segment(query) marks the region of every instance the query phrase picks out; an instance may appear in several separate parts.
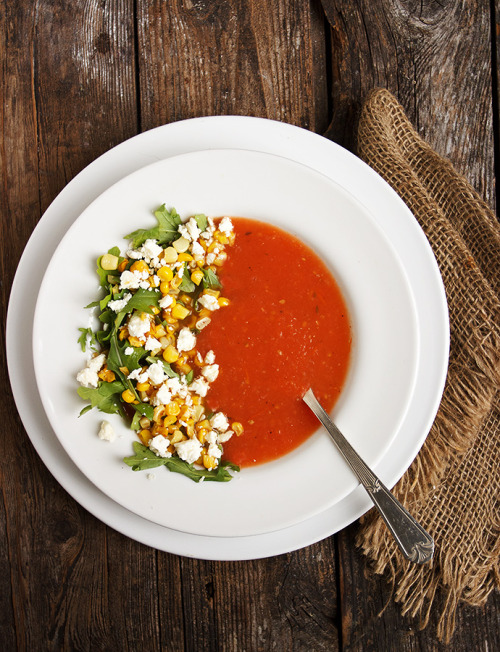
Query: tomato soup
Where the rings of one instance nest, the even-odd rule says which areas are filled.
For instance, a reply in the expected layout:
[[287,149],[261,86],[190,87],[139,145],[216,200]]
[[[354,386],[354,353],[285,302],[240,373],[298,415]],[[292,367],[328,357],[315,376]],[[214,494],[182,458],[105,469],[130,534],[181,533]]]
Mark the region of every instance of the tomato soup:
[[209,408],[214,411],[221,410],[244,425],[245,431],[240,437],[234,436],[224,445],[224,458],[244,467],[266,462],[279,458],[302,444],[318,427],[318,422],[301,398],[310,386],[327,411],[331,410],[342,389],[348,369],[351,344],[351,330],[345,303],[337,284],[322,260],[299,239],[272,225],[243,218],[232,218],[236,238],[220,274],[224,296],[230,299],[230,306],[213,313],[212,324],[199,335],[199,348],[204,353],[212,349],[215,353],[220,372],[207,397]]

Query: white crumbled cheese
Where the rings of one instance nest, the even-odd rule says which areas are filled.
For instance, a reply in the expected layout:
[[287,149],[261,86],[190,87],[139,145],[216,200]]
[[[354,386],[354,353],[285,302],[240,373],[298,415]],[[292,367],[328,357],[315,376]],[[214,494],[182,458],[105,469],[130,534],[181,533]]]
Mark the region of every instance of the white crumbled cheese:
[[222,453],[222,452],[218,445],[216,444],[211,444],[208,449],[208,455],[217,459],[221,457]]
[[220,307],[218,303],[217,298],[209,294],[203,294],[197,301],[205,308],[211,311],[215,311]]
[[208,253],[206,259],[207,264],[209,265],[213,264],[216,258],[216,255],[213,253]]
[[170,295],[166,295],[160,299],[158,303],[159,303],[159,307],[162,309],[165,309],[169,307],[173,302],[173,297]]
[[178,378],[168,378],[166,382],[167,387],[172,394],[173,396],[178,395],[180,391],[181,391],[183,386]]
[[132,380],[137,380],[138,383],[142,383],[147,381],[149,378],[148,370],[143,372],[141,368],[137,368],[132,371],[127,377],[127,379]]
[[144,257],[151,259],[157,258],[163,251],[162,247],[157,244],[155,240],[151,239],[147,239],[142,246],[140,250]]
[[87,366],[79,372],[76,377],[77,381],[84,387],[89,388],[97,388],[99,379],[98,377],[98,373],[103,366],[106,360],[106,354],[100,354],[87,361]]
[[122,272],[120,279],[120,289],[137,289],[139,286],[140,279],[137,279],[134,273],[128,270]]
[[117,313],[123,310],[132,296],[130,293],[126,293],[123,297],[122,299],[109,301],[107,305],[111,309]]
[[177,340],[177,349],[179,352],[192,350],[196,344],[196,337],[189,328],[185,327],[180,330]]
[[209,385],[207,381],[202,378],[198,377],[191,383],[190,387],[191,391],[202,397],[205,397],[209,389]]
[[156,479],[156,475],[153,473],[148,473],[146,476],[147,480],[152,481]]
[[77,381],[84,387],[89,388],[97,388],[99,379],[97,373],[87,367],[78,372],[76,377]]
[[135,337],[139,339],[143,339],[151,327],[151,322],[149,317],[145,312],[140,314],[134,314],[129,320],[127,325],[128,331],[130,336]]
[[204,360],[205,364],[213,364],[215,361],[215,354],[213,350],[211,350],[207,352],[207,353]]
[[190,464],[194,463],[200,456],[203,448],[202,445],[197,438],[193,438],[174,444],[177,453],[180,458]]
[[218,433],[213,430],[210,430],[206,435],[206,441],[209,445],[218,443],[217,442],[217,437]]
[[103,353],[96,356],[88,361],[87,366],[90,370],[95,372],[99,372],[105,363],[106,359],[106,355]]
[[98,432],[98,436],[101,440],[111,442],[115,440],[116,434],[112,426],[109,422],[105,420],[101,422],[100,428]]
[[129,248],[126,253],[127,258],[138,260],[142,258],[144,258],[143,257],[142,253],[138,250],[133,249]]
[[172,399],[172,395],[167,385],[163,383],[158,390],[154,399],[153,405],[168,405]]
[[218,412],[212,416],[210,420],[210,423],[213,428],[221,432],[225,432],[229,427],[229,423],[225,414],[221,412]]
[[161,360],[157,362],[152,364],[148,367],[147,373],[149,378],[154,385],[160,385],[165,380],[166,376]]
[[191,247],[191,252],[192,254],[195,259],[202,258],[203,258],[205,254],[205,250],[204,249],[198,242],[194,242]]
[[156,338],[149,336],[151,337],[147,337],[144,347],[147,351],[153,351],[161,348],[161,343]]
[[217,439],[218,443],[222,444],[226,442],[231,438],[234,433],[232,430],[227,430],[224,432],[219,434]]
[[207,365],[203,367],[201,372],[208,382],[214,382],[218,376],[219,372],[219,364],[214,364],[212,365]]
[[129,346],[130,347],[126,347],[124,351],[125,355],[129,356],[133,354],[134,352],[134,348]]
[[228,217],[223,217],[221,221],[218,226],[219,230],[227,235],[233,232],[233,225],[231,219]]
[[166,438],[161,435],[157,435],[157,436],[150,440],[149,445],[150,450],[158,456],[164,458],[168,458],[172,456],[171,452],[167,451],[170,444],[170,440]]

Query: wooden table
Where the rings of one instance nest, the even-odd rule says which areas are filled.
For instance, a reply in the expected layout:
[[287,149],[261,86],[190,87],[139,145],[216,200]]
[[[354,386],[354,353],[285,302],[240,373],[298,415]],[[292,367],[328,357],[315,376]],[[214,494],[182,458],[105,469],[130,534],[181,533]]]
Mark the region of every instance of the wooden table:
[[[138,133],[166,123],[197,116],[229,114],[260,116],[288,122],[327,136],[353,150],[356,119],[362,98],[374,86],[384,86],[396,95],[421,134],[469,179],[488,203],[494,205],[499,149],[498,4],[485,0],[428,2],[373,0],[243,0],[18,0],[2,3],[0,18],[3,95],[1,157],[1,306],[4,323],[11,284],[25,244],[42,214],[61,189],[85,166],[108,149]],[[1,440],[0,649],[5,650],[348,650],[446,650],[435,638],[436,616],[422,633],[417,620],[401,616],[384,578],[374,577],[354,544],[357,524],[304,550],[268,559],[245,562],[205,562],[159,552],[127,538],[101,523],[70,497],[52,477],[33,448],[14,407],[1,346]],[[458,611],[456,633],[449,650],[500,650],[498,596],[493,596],[483,609],[464,607]]]

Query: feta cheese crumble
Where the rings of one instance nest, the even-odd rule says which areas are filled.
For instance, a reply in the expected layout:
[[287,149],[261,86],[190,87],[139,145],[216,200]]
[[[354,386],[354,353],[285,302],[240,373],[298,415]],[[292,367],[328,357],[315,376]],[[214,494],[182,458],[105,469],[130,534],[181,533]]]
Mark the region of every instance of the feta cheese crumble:
[[116,437],[116,433],[111,425],[108,421],[104,420],[101,423],[98,434],[99,439],[109,442],[113,442]]

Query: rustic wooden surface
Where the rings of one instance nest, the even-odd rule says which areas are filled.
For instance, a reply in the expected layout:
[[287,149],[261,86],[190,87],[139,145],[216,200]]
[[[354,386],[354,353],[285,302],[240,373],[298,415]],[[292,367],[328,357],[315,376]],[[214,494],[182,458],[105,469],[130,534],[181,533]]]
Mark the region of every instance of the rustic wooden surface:
[[[255,115],[289,122],[328,136],[348,148],[355,149],[354,128],[361,101],[373,86],[385,86],[397,96],[420,132],[436,150],[450,158],[492,206],[495,202],[495,174],[499,169],[499,7],[493,0],[427,2],[378,0],[206,0],[21,0],[1,3],[0,46],[2,61],[0,273],[2,324],[5,320],[11,282],[27,239],[50,202],[81,169],[106,150],[141,131],[188,117],[228,114]],[[0,650],[369,650],[396,651],[425,650],[490,651],[500,648],[498,595],[492,596],[484,608],[462,607],[457,614],[457,630],[449,647],[435,639],[435,616],[426,630],[419,632],[417,620],[401,615],[383,578],[372,576],[354,543],[356,525],[304,550],[260,561],[222,563],[192,560],[153,550],[115,532],[80,507],[55,481],[34,450],[16,412],[7,378],[3,328],[0,364],[0,417],[3,427],[0,443]]]

